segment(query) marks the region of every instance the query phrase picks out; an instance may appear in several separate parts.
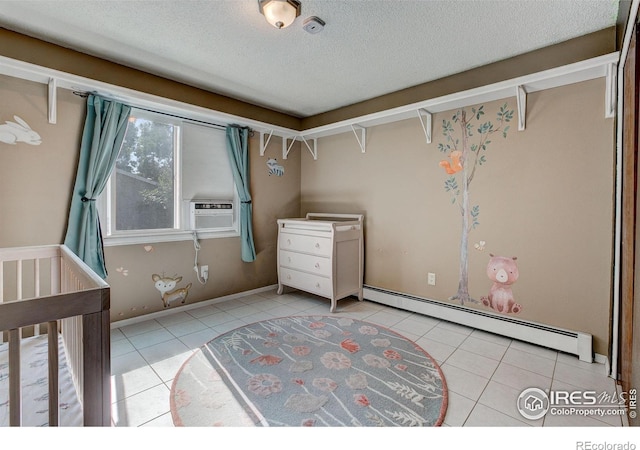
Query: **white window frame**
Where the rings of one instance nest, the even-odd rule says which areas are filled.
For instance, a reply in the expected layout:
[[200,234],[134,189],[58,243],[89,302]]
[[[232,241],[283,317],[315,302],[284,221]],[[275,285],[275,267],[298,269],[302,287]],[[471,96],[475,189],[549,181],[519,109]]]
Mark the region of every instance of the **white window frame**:
[[194,234],[200,239],[236,237],[240,235],[239,224],[239,211],[240,202],[235,184],[233,203],[233,227],[218,230],[212,229],[203,229],[195,231],[190,229],[189,200],[182,200],[182,185],[181,181],[182,173],[182,124],[190,122],[203,125],[203,122],[185,117],[177,117],[169,113],[153,112],[137,108],[133,108],[137,117],[143,117],[150,120],[161,119],[178,127],[174,137],[174,227],[169,229],[131,230],[115,230],[115,213],[116,209],[114,192],[115,170],[110,177],[104,190],[97,200],[97,204],[101,227],[103,231],[103,243],[105,247],[110,246],[128,245],[182,241],[194,239]]

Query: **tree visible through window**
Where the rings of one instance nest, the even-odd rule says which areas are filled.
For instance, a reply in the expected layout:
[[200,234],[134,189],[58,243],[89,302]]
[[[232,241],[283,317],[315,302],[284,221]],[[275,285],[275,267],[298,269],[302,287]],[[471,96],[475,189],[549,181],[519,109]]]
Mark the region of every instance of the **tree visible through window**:
[[131,117],[127,132],[116,165],[115,202],[116,231],[137,230],[170,229],[176,226],[174,217],[175,195],[174,159],[178,126],[156,120]]
[[163,242],[193,238],[190,206],[193,201],[206,201],[231,203],[233,207],[215,220],[203,221],[198,228],[201,237],[208,238],[238,236],[238,198],[226,144],[226,134],[224,126],[209,123],[172,114],[133,108],[120,152],[107,186],[98,200],[102,227],[107,245],[126,245],[136,242]]

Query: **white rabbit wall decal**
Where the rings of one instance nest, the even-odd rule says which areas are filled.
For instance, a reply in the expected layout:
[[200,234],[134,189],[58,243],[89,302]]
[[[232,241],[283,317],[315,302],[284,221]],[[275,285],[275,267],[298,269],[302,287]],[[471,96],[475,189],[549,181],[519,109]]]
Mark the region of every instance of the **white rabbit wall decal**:
[[3,124],[0,124],[0,142],[14,145],[18,142],[23,142],[32,145],[40,145],[42,141],[40,135],[32,129],[24,120],[17,116],[13,116],[16,122],[7,121]]

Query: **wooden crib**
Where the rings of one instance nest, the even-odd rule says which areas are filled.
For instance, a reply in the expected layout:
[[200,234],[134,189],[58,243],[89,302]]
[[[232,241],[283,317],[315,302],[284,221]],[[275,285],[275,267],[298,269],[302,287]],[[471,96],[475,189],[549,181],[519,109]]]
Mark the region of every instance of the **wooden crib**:
[[[5,248],[0,249],[0,342],[8,346],[9,426],[23,426],[22,391],[29,388],[21,386],[21,341],[32,336],[46,333],[48,342],[48,366],[43,376],[48,376],[48,426],[59,425],[58,379],[60,350],[64,353],[82,411],[82,423],[86,426],[111,426],[110,383],[110,287],[63,244],[33,247]],[[59,341],[63,348],[59,349]]]

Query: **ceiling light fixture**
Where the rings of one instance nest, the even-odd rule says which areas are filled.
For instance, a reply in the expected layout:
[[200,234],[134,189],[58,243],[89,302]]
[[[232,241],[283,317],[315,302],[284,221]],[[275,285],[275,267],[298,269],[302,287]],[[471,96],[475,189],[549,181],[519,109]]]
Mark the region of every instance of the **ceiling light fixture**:
[[296,0],[259,0],[259,7],[260,11],[265,17],[270,24],[279,29],[289,26],[301,13],[301,3]]

